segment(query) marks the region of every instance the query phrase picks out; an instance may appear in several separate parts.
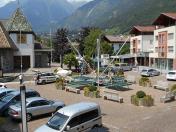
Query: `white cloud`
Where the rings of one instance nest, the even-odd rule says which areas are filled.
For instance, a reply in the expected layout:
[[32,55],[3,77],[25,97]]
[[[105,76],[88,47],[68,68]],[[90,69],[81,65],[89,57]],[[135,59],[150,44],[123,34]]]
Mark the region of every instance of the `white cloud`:
[[16,1],[14,0],[0,0],[0,7],[2,7],[8,3],[12,1]]

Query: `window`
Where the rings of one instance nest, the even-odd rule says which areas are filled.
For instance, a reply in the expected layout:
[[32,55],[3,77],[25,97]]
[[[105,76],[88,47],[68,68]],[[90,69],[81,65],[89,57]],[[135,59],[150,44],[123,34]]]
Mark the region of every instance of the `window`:
[[155,36],[155,40],[158,41],[158,36]]
[[[17,43],[26,44],[27,43],[27,35],[26,34],[17,34]],[[20,40],[20,37],[21,37],[21,40]],[[21,42],[20,42],[21,41]]]
[[158,47],[155,47],[155,52],[158,52]]
[[174,53],[174,47],[172,46],[168,46],[168,52],[172,53],[173,51]]
[[173,33],[169,33],[168,36],[168,40],[170,40],[174,38],[174,34]]

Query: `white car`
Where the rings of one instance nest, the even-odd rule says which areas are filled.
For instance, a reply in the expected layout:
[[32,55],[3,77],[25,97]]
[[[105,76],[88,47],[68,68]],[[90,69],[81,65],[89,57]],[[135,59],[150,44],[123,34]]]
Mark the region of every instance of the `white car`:
[[176,80],[176,71],[169,71],[166,76],[166,79],[169,80]]
[[39,84],[44,84],[54,82],[58,79],[58,75],[57,77],[54,73],[48,72],[40,72],[42,73],[38,73],[39,78],[37,82]]
[[0,88],[7,88],[7,87],[4,83],[0,83]]

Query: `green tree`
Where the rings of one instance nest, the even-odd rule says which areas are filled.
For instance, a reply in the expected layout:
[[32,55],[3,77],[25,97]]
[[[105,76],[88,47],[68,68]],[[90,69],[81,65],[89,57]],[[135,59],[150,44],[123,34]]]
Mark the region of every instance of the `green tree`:
[[91,29],[90,33],[85,39],[85,43],[84,54],[90,57],[94,56],[95,54],[96,56],[97,48],[96,50],[97,42],[98,37],[100,40],[100,44],[101,54],[110,54],[112,53],[112,49],[111,45],[110,45],[102,39],[100,38],[104,35],[103,34],[102,30],[98,29]]
[[69,67],[70,71],[72,66],[78,67],[78,62],[75,55],[72,53],[68,53],[70,54],[65,55],[64,60],[64,64],[65,64]]
[[55,35],[53,42],[54,46],[53,45],[54,49],[54,53],[53,55],[55,56],[53,56],[56,61],[60,60],[61,66],[62,68],[63,66],[63,62],[64,54],[68,52],[70,50],[70,46],[68,44],[68,40],[67,38],[68,34],[68,30],[64,28],[60,28],[62,29],[58,29]]

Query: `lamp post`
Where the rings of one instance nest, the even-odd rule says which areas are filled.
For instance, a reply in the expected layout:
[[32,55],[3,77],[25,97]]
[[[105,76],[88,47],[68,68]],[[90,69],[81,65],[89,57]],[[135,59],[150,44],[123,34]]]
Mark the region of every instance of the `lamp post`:
[[97,69],[98,69],[97,73],[98,87],[99,89],[99,70],[100,64],[99,63],[100,59],[99,61],[100,49],[100,39],[97,39]]

